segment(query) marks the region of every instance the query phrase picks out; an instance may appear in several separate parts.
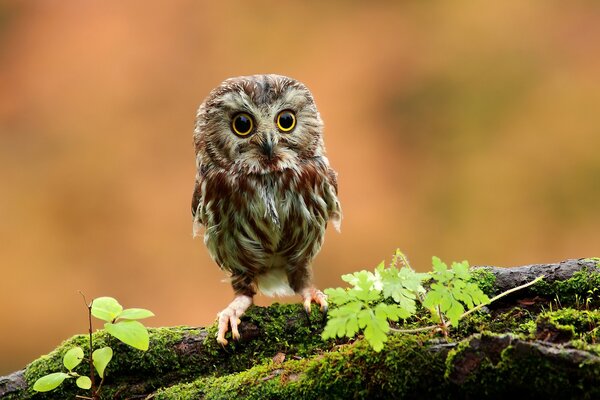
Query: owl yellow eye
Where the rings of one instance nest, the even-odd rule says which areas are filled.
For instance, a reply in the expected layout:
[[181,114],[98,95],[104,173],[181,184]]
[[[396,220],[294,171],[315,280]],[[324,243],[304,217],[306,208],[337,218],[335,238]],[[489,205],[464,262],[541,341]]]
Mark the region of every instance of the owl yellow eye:
[[282,132],[289,132],[293,130],[296,124],[296,118],[293,112],[288,110],[284,110],[278,114],[276,121],[278,129]]
[[238,113],[233,119],[231,124],[233,132],[237,135],[241,137],[245,137],[251,134],[253,130],[254,125],[253,120],[251,116],[245,113]]

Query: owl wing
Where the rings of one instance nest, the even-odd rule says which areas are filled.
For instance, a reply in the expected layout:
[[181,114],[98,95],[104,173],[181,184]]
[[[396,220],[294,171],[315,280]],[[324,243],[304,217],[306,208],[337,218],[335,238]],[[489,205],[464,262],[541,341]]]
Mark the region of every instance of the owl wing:
[[337,196],[338,190],[337,178],[337,174],[332,168],[328,167],[327,172],[327,182],[330,189],[328,195],[325,196],[329,214],[329,219],[333,224],[334,228],[339,232],[341,227],[342,213],[341,206],[339,200]]
[[206,172],[201,166],[199,167],[195,182],[194,189],[192,196],[191,209],[193,220],[193,235],[194,237],[198,236],[201,228],[201,226],[205,224],[204,218],[203,205],[202,184],[205,178]]

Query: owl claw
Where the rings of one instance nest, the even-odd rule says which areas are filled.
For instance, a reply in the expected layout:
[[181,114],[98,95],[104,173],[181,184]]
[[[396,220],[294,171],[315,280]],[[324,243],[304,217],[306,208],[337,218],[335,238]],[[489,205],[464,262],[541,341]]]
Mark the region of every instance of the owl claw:
[[241,321],[240,318],[252,303],[253,302],[252,297],[243,295],[237,295],[234,299],[229,305],[229,306],[218,314],[218,325],[217,342],[224,346],[228,344],[227,339],[224,339],[229,327],[231,327],[231,335],[234,340],[238,340],[240,337],[238,327]]
[[327,296],[319,290],[315,288],[309,288],[303,290],[301,294],[303,298],[303,304],[306,314],[310,316],[311,310],[311,305],[313,301],[320,306],[320,311],[326,314],[328,309]]
[[328,311],[328,305],[325,305],[322,309],[323,318],[322,321],[324,325],[327,321]]

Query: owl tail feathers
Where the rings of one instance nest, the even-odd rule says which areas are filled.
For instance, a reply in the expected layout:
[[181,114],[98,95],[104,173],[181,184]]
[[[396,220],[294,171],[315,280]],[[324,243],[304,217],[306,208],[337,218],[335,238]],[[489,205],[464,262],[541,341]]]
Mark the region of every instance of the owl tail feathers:
[[256,282],[259,291],[268,296],[272,297],[276,296],[280,297],[287,296],[291,296],[295,294],[289,284],[288,278],[285,269],[281,268],[272,268],[257,277]]

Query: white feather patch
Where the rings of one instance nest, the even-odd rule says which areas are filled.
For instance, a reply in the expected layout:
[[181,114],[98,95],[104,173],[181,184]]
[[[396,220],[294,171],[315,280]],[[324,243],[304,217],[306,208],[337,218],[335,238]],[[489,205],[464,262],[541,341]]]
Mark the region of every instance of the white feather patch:
[[341,232],[341,224],[342,218],[341,213],[337,212],[335,212],[330,218],[336,231],[339,232]]
[[199,218],[195,218],[193,222],[193,230],[192,235],[193,233],[193,238],[199,237],[202,229],[202,226],[199,220]]
[[286,272],[283,268],[271,268],[266,273],[262,274],[257,277],[257,285],[259,290],[264,294],[271,297],[276,296],[280,297],[287,296],[291,296],[295,294],[292,288],[290,287]]

